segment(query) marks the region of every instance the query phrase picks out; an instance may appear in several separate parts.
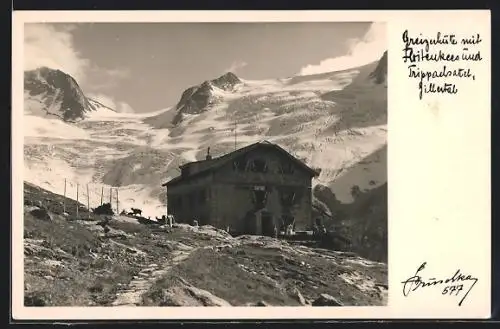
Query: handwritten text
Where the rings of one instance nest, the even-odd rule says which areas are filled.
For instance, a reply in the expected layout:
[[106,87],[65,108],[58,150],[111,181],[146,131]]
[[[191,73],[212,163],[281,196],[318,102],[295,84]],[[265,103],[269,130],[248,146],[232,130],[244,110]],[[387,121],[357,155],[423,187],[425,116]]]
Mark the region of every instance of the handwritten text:
[[419,289],[436,286],[440,287],[442,295],[459,296],[462,291],[465,291],[457,306],[461,306],[464,301],[472,289],[478,281],[478,279],[470,275],[466,275],[459,269],[452,275],[443,279],[439,279],[432,277],[424,280],[420,274],[426,267],[426,261],[420,265],[414,275],[402,282],[403,286],[403,295],[407,296],[411,293]]
[[[468,79],[475,80],[475,75],[470,64],[474,62],[478,62],[483,60],[481,51],[474,48],[483,41],[479,33],[466,37],[458,37],[454,34],[445,34],[438,32],[435,37],[426,37],[421,34],[417,35],[411,35],[406,29],[401,37],[404,44],[402,59],[408,68],[408,77],[418,81],[419,99],[422,99],[425,94],[456,94],[459,92],[458,83],[461,80]],[[431,69],[422,68],[424,63],[429,63],[435,65],[428,65]]]

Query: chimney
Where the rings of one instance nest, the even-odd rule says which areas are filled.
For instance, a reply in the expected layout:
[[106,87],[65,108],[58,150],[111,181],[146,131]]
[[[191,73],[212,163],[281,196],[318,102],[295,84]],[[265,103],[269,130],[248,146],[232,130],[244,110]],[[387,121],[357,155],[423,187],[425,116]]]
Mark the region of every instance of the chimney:
[[207,150],[206,160],[211,160],[212,158],[212,156],[210,154],[210,147],[208,147]]

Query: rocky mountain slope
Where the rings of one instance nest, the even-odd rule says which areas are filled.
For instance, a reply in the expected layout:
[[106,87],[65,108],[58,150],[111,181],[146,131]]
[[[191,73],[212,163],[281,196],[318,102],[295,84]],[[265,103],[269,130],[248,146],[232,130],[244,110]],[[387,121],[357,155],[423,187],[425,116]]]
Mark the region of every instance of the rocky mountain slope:
[[[53,192],[62,193],[67,179],[67,196],[76,198],[76,185],[83,187],[89,183],[89,196],[91,207],[99,205],[102,188],[119,187],[119,208],[142,208],[146,216],[161,216],[165,211],[165,191],[160,187],[162,183],[179,174],[178,166],[184,162],[202,159],[209,146],[213,156],[221,155],[254,142],[265,139],[278,144],[313,167],[321,169],[321,174],[314,182],[315,216],[322,216],[333,225],[340,223],[361,222],[356,217],[371,216],[337,209],[356,208],[359,201],[352,192],[353,188],[365,194],[372,190],[383,191],[387,180],[386,140],[387,136],[387,52],[379,61],[353,69],[305,76],[264,80],[247,80],[230,73],[189,88],[183,93],[175,106],[154,113],[142,114],[129,114],[117,113],[86,97],[74,79],[60,71],[43,68],[25,73],[24,141],[25,180]],[[87,200],[86,188],[80,188],[80,200]],[[370,198],[373,205],[381,199]]]
[[[85,205],[30,184],[25,184],[24,211],[24,267],[25,271],[24,302],[26,306],[279,306],[350,306],[385,305],[387,301],[387,265],[364,259],[352,253],[307,247],[269,238],[253,236],[232,237],[225,232],[209,226],[195,227],[177,223],[172,229],[156,224],[145,225],[132,218],[115,215],[103,226],[103,217],[85,212]],[[62,214],[62,203],[66,203],[67,215]],[[76,217],[76,206],[80,208],[80,218]]]
[[25,102],[36,102],[41,103],[41,106],[32,106],[29,114],[43,116],[54,116],[65,121],[74,121],[84,119],[86,114],[90,112],[95,111],[99,108],[104,108],[111,109],[94,100],[87,97],[83,92],[73,77],[59,70],[55,70],[46,67],[42,67],[37,69],[24,72],[24,80]]

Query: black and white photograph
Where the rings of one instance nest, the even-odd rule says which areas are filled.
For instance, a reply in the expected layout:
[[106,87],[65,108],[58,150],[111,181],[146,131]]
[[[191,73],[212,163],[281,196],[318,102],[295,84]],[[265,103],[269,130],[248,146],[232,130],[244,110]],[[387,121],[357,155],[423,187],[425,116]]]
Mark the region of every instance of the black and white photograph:
[[80,307],[259,306],[387,306],[388,292],[388,175],[387,161],[388,57],[387,28],[384,21],[315,22],[62,22],[24,23],[23,195],[24,303],[26,307],[76,306]]

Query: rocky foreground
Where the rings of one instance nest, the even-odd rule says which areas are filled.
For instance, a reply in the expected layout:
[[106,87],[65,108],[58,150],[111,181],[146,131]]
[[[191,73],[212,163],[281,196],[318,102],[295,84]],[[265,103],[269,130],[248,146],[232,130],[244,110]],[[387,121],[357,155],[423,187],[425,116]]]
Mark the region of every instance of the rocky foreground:
[[84,214],[77,220],[73,213],[63,214],[54,207],[44,205],[40,200],[53,200],[55,194],[31,187],[25,194],[24,240],[25,306],[300,306],[339,306],[386,305],[387,285],[387,264],[369,261],[354,254],[302,246],[271,238],[255,236],[232,237],[224,231],[209,226],[195,227],[179,223],[172,228],[156,225],[144,225],[131,218],[115,215],[105,226],[98,218]]

